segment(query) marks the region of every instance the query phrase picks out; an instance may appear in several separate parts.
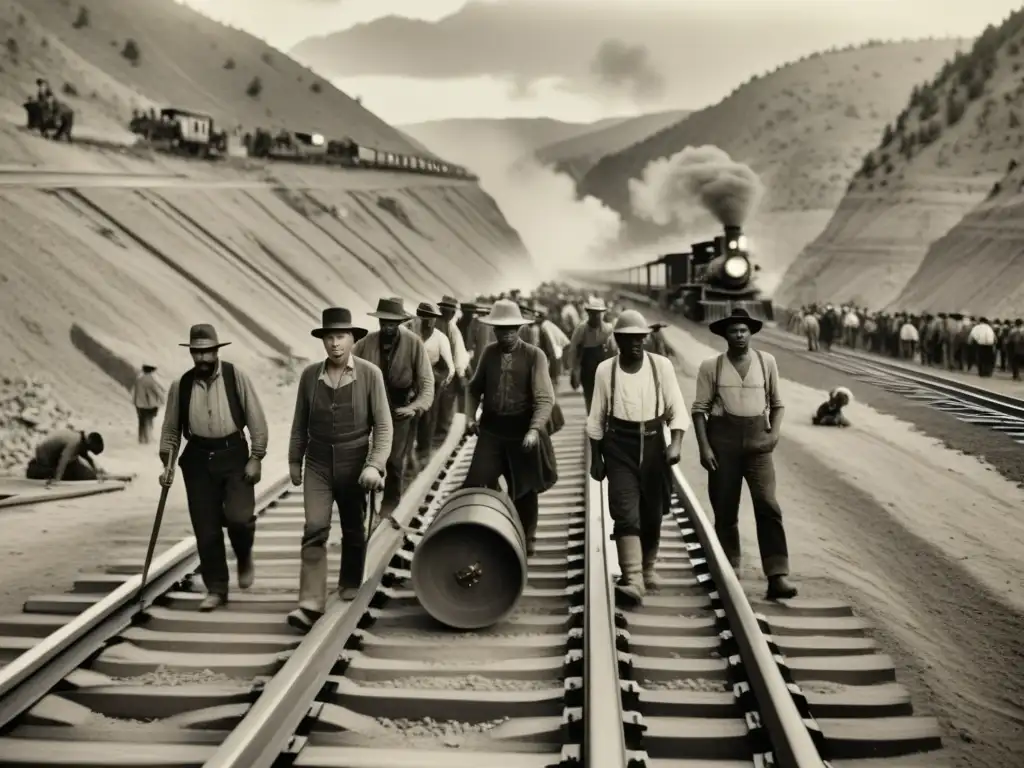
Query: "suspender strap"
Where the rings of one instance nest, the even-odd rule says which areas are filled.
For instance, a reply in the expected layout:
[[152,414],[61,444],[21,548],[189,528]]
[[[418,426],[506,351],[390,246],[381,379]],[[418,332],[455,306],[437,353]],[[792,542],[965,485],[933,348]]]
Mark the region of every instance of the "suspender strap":
[[[645,353],[654,381],[656,398],[655,407],[655,418],[658,418],[662,413],[662,393],[660,379],[655,362],[650,353]],[[614,359],[612,366],[611,376],[609,406],[605,415],[604,426],[605,431],[607,432],[610,420],[614,415],[615,398],[617,378],[618,360]]]
[[[246,425],[246,418],[239,391],[237,377],[234,367],[231,363],[223,361],[220,364],[225,392],[233,422],[240,433]],[[181,433],[187,439],[191,438],[190,419],[190,408],[195,378],[195,373],[194,369],[183,374],[179,382],[179,412]]]
[[[766,412],[770,410],[770,404],[769,385],[766,367],[762,353],[755,349],[754,352],[758,359],[762,374],[763,386],[765,398],[765,406]],[[720,399],[719,384],[723,369],[725,353],[719,355],[716,361],[716,369],[713,383],[712,404],[716,401]]]

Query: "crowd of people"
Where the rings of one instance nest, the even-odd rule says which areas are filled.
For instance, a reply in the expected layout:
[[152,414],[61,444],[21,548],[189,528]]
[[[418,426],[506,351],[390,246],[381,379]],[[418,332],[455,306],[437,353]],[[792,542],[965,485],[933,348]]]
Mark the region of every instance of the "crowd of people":
[[806,337],[809,351],[830,350],[834,344],[953,371],[976,372],[981,377],[991,377],[996,369],[1010,372],[1014,381],[1019,381],[1024,364],[1024,319],[990,319],[959,312],[905,313],[870,312],[866,308],[828,303],[823,305],[807,305],[791,315],[788,322],[788,330]]

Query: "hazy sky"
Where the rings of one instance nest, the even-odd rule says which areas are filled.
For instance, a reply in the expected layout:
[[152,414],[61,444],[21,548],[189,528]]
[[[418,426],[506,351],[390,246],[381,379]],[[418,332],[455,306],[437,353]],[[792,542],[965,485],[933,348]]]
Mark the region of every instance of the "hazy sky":
[[[652,109],[699,108],[719,100],[749,76],[813,51],[877,38],[892,39],[937,36],[974,36],[1021,5],[1019,0],[543,0],[384,0],[185,0],[204,13],[249,31],[285,51],[307,38],[342,33],[317,46],[303,46],[304,55],[346,92],[361,96],[365,105],[392,124],[452,117],[546,116],[577,121]],[[708,65],[696,73],[691,65],[697,48]]]

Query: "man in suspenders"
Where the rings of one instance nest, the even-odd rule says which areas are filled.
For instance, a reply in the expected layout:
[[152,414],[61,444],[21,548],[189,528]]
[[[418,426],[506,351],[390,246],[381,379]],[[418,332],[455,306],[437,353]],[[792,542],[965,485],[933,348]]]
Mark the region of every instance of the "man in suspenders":
[[700,366],[692,410],[701,463],[708,472],[708,491],[715,518],[716,532],[724,550],[734,568],[739,568],[741,557],[738,519],[743,480],[747,482],[753,504],[762,566],[768,581],[768,599],[792,598],[798,591],[788,579],[789,567],[788,547],[781,509],[776,498],[776,482],[772,453],[779,441],[784,411],[779,391],[779,375],[775,357],[765,352],[750,349],[750,339],[763,325],[742,309],[734,309],[730,316],[711,323],[708,329],[727,340],[728,349],[725,354],[703,361]]
[[[594,395],[587,422],[587,434],[591,442],[591,476],[599,482],[607,477],[609,507],[622,577],[619,590],[630,602],[641,603],[647,589],[658,589],[659,583],[655,569],[659,546],[662,518],[667,511],[671,487],[668,467],[679,461],[682,440],[690,421],[672,364],[666,357],[646,351],[643,347],[651,328],[636,310],[626,310],[617,318],[614,328],[618,357],[601,362],[596,371]],[[663,434],[667,424],[672,441],[667,445]]]
[[569,347],[570,383],[574,390],[582,386],[586,408],[590,409],[593,396],[595,375],[598,366],[601,362],[615,354],[615,341],[612,334],[613,326],[603,319],[608,309],[605,303],[599,298],[593,297],[584,305],[587,315],[587,320],[577,325],[572,334]]
[[[213,611],[228,600],[229,578],[222,528],[226,528],[238,565],[238,585],[244,590],[253,584],[254,576],[252,553],[255,530],[255,486],[261,478],[261,462],[267,451],[268,429],[263,409],[249,377],[230,363],[219,360],[219,349],[231,343],[220,343],[215,328],[207,323],[192,326],[188,344],[195,366],[170,385],[160,441],[160,458],[166,468],[159,482],[169,488],[174,479],[173,460],[177,455],[182,435],[188,441],[179,461],[186,489],[190,516],[199,554],[201,575],[208,594],[200,603],[199,611]],[[247,428],[252,442],[251,450],[242,431]]]

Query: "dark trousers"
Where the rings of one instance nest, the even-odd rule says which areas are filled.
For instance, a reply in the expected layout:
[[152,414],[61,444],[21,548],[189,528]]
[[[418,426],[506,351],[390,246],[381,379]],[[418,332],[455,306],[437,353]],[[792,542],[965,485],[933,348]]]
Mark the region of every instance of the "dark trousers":
[[[660,541],[662,519],[667,509],[669,496],[668,473],[665,461],[665,442],[660,420],[643,425],[610,418],[609,429],[602,442],[602,451],[605,461],[609,510],[614,525],[612,539],[630,536],[640,536],[645,561],[656,557]],[[644,434],[641,442],[641,430]]]
[[[99,478],[94,468],[80,457],[76,457],[67,466],[60,480],[65,481],[94,481]],[[34,480],[48,480],[53,479],[56,468],[43,465],[34,458],[29,461],[26,471],[26,478]]]
[[434,384],[434,398],[430,408],[417,418],[415,442],[415,448],[417,456],[421,461],[427,460],[432,451],[435,431],[439,419],[443,392],[449,388],[444,387],[444,376],[435,375]]
[[311,444],[306,457],[303,491],[305,520],[302,541],[299,598],[300,608],[322,613],[326,604],[327,559],[326,550],[334,504],[338,507],[342,536],[341,564],[338,588],[360,587],[364,574],[366,549],[365,512],[366,491],[359,486],[359,477],[365,464],[368,448],[368,439],[362,438],[350,443],[331,445]]
[[443,442],[450,428],[455,413],[462,410],[456,407],[458,399],[462,396],[463,389],[459,380],[455,379],[450,385],[442,390],[439,396],[435,393],[435,398],[438,408],[437,416],[434,426],[433,440],[437,443]]
[[150,442],[153,424],[155,418],[158,412],[159,408],[137,408],[138,428],[138,442],[141,444],[146,444]]
[[226,596],[229,590],[229,577],[223,531],[225,527],[238,562],[245,562],[251,557],[255,531],[255,487],[246,481],[243,470],[248,459],[248,445],[240,433],[232,438],[213,440],[195,437],[190,439],[179,461],[186,490],[190,517],[200,559],[200,570],[205,586],[210,593]]
[[1019,381],[1021,378],[1021,371],[1024,366],[1024,353],[1010,352],[1010,363],[1012,378]]
[[417,418],[397,419],[392,412],[393,422],[393,442],[391,452],[386,463],[386,476],[382,502],[381,513],[391,513],[398,505],[405,488],[405,469],[415,438]]
[[708,491],[715,518],[715,529],[724,551],[734,565],[738,565],[741,554],[739,526],[739,510],[743,481],[747,483],[753,504],[757,534],[763,570],[768,577],[785,575],[789,573],[788,547],[781,509],[776,498],[776,481],[772,454],[766,450],[765,444],[768,439],[763,416],[746,418],[724,415],[709,417],[707,427],[709,441],[717,459],[719,469],[709,473]]
[[974,345],[974,354],[978,369],[978,372],[981,377],[991,377],[995,368],[996,356],[996,351],[993,345],[980,345]]

